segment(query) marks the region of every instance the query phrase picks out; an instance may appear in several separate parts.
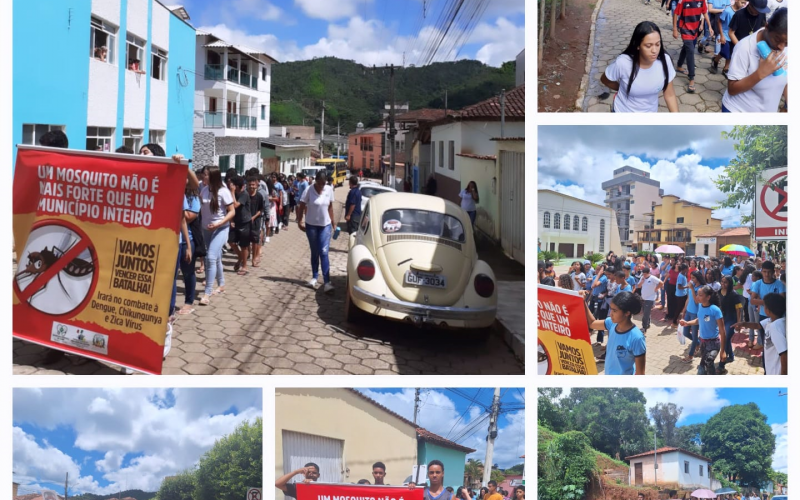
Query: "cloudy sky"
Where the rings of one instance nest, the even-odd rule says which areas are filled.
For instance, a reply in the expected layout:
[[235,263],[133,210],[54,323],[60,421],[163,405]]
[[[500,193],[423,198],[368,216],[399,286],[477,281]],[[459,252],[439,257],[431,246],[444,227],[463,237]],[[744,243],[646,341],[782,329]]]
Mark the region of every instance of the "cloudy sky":
[[196,464],[202,454],[211,448],[216,440],[232,432],[243,421],[253,421],[262,414],[262,391],[258,389],[129,389],[14,389],[13,412],[13,462],[14,480],[21,484],[21,491],[37,492],[44,488],[63,491],[65,474],[69,472],[70,490],[74,495],[83,492],[106,494],[128,489],[157,490],[164,477],[175,474]]
[[[427,42],[437,36],[435,25],[443,8],[449,3],[445,0],[312,0],[233,0],[222,2],[211,0],[183,0],[193,25],[202,30],[211,32],[229,42],[263,50],[281,62],[310,59],[314,57],[334,56],[368,65],[402,64],[404,51],[407,64],[419,64]],[[437,60],[453,60],[457,58],[476,59],[494,67],[512,59],[524,48],[524,0],[490,0],[483,15],[459,53],[443,54]],[[447,35],[459,37],[458,32]]]
[[[707,126],[540,126],[538,140],[538,188],[550,189],[603,205],[605,194],[601,187],[602,182],[612,179],[614,170],[623,166],[630,166],[650,172],[651,178],[660,181],[663,191],[712,209],[726,197],[713,183],[735,155],[734,141],[722,139],[721,133],[731,127]],[[751,213],[752,207],[749,203],[737,209],[714,210],[713,216],[723,220],[723,227],[740,226],[741,215]]]
[[[444,389],[423,389],[421,395],[421,408],[417,424],[428,430],[477,451],[466,457],[485,461],[486,439],[488,428],[487,412],[483,407],[490,407],[493,399],[493,389],[478,389],[460,388],[456,391],[477,401],[479,405],[474,404],[468,399]],[[498,464],[500,468],[508,468],[525,461],[519,457],[525,454],[525,410],[501,413],[498,420],[498,435],[493,453],[493,463]],[[364,394],[409,420],[413,420],[414,398],[414,389],[356,389]],[[501,393],[501,405],[524,405],[524,389],[510,389],[502,388]]]

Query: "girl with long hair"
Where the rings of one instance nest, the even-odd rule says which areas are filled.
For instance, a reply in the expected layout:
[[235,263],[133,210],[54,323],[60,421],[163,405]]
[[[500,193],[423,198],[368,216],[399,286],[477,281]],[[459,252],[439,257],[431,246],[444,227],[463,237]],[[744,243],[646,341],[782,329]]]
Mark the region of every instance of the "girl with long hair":
[[[210,166],[206,169],[208,173],[208,185],[204,186],[200,193],[201,207],[201,219],[204,225],[204,239],[207,245],[205,293],[200,301],[200,305],[208,305],[213,294],[224,293],[225,289],[225,283],[221,258],[224,245],[227,241],[230,228],[230,222],[235,215],[234,201],[230,190],[223,185],[221,172],[217,166]],[[213,286],[216,278],[218,285],[217,291],[213,291]]]
[[[697,291],[706,284],[702,271],[697,270],[690,274],[690,286],[687,290],[687,299],[682,316],[685,321],[690,321],[697,318],[698,306]],[[692,339],[688,355],[683,358],[683,362],[690,363],[699,344],[699,338],[698,334],[699,326],[694,325],[684,330],[684,336]]]
[[613,112],[658,112],[659,94],[663,92],[669,112],[679,112],[678,103],[672,82],[676,75],[672,62],[663,45],[660,30],[654,22],[644,21],[636,26],[627,47],[605,71],[601,78],[602,83],[611,89],[617,91],[612,106]]
[[460,193],[461,204],[461,208],[466,211],[469,216],[473,229],[475,225],[477,207],[476,204],[479,203],[479,195],[477,185],[474,181],[469,181],[466,188]]
[[698,368],[698,375],[716,375],[715,361],[718,354],[720,358],[720,362],[724,363],[726,359],[726,354],[720,347],[725,344],[726,340],[725,326],[717,292],[707,284],[697,291],[698,307],[697,318],[691,321],[681,320],[680,323],[682,327],[699,325],[700,349],[700,364]]
[[632,321],[632,317],[641,312],[643,304],[642,298],[630,292],[623,292],[616,294],[611,302],[610,317],[603,320],[596,319],[587,304],[585,311],[590,329],[609,332],[609,338],[606,352],[612,354],[606,356],[604,371],[606,375],[644,375],[645,370],[646,343],[644,334]]
[[742,317],[743,310],[741,296],[735,293],[733,279],[729,276],[724,276],[721,278],[720,303],[720,309],[722,310],[726,341],[724,347],[726,355],[726,361],[720,363],[718,368],[720,372],[724,372],[726,363],[730,363],[734,361],[734,355],[732,345],[732,337],[734,333],[733,325],[743,321]]

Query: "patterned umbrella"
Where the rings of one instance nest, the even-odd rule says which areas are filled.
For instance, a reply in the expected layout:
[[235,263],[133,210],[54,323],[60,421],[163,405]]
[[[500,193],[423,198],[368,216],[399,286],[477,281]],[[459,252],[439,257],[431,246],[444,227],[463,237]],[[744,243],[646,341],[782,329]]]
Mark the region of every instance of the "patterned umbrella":
[[749,248],[742,245],[733,244],[729,244],[721,248],[720,252],[728,253],[728,254],[740,256],[755,256],[754,252]]

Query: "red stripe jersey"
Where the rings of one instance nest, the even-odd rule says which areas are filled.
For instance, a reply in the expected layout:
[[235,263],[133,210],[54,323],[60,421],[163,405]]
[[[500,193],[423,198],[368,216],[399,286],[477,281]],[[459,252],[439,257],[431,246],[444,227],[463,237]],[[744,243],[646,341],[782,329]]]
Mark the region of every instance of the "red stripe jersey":
[[708,10],[707,4],[705,0],[679,0],[674,14],[678,17],[678,28],[681,34],[682,39],[687,40],[692,40],[698,37],[702,28],[704,17]]

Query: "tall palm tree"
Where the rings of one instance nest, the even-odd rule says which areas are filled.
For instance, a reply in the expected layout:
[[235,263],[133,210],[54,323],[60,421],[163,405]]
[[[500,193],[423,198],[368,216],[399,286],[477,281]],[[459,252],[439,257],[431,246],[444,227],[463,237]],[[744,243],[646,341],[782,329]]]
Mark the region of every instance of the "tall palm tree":
[[484,470],[484,466],[480,460],[474,459],[469,459],[465,466],[465,472],[469,477],[472,483],[476,482],[480,483],[482,479]]

